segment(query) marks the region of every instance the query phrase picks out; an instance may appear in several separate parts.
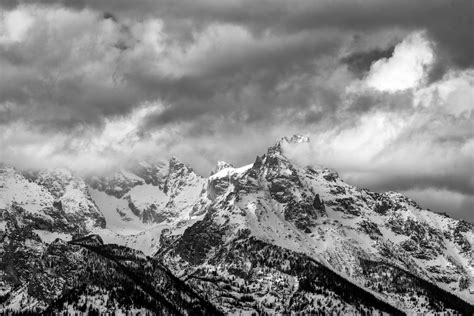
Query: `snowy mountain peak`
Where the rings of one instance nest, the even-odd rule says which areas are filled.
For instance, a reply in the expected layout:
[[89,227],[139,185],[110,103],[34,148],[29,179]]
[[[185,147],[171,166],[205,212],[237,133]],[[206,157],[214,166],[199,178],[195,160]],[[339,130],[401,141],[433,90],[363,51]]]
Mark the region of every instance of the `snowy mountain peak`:
[[283,148],[285,145],[292,144],[298,144],[309,143],[310,141],[309,137],[300,134],[296,134],[290,137],[284,137],[279,140],[272,146],[268,149],[268,154],[276,154],[283,155]]
[[192,168],[188,166],[174,156],[169,160],[169,173],[180,173],[184,174],[185,173],[189,173],[194,172]]
[[215,169],[213,173],[217,173],[222,170],[228,168],[233,168],[233,165],[228,163],[224,161],[218,161]]
[[175,157],[172,157],[169,162],[169,171],[164,184],[164,192],[169,195],[172,196],[176,195],[183,187],[196,182],[206,182],[203,178],[195,173],[193,169],[179,160]]
[[66,189],[68,185],[72,183],[72,186],[85,188],[84,182],[78,175],[74,174],[71,170],[64,168],[57,168],[55,169],[50,169],[38,172],[36,176],[30,174],[32,180],[40,185],[44,186],[55,198],[59,198],[64,195]]
[[294,134],[289,140],[290,143],[305,143],[310,142],[310,141],[309,137],[299,134]]
[[310,142],[310,138],[306,136],[300,134],[296,134],[288,138],[287,136],[286,136],[280,139],[277,143],[277,144],[288,143],[296,144],[299,143],[308,143]]

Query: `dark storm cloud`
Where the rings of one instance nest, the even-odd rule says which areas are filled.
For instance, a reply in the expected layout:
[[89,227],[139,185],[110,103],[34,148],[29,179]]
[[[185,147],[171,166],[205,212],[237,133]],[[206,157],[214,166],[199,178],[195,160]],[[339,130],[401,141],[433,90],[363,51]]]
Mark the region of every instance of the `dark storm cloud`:
[[[468,0],[446,1],[442,0],[422,1],[387,1],[371,0],[360,2],[346,0],[328,1],[330,0],[318,1],[302,0],[294,2],[280,0],[268,1],[253,1],[249,0],[233,1],[174,1],[168,0],[154,1],[148,0],[128,1],[124,0],[116,1],[105,0],[101,1],[84,0],[72,1],[61,1],[47,0],[40,3],[57,3],[79,9],[88,7],[101,11],[119,15],[156,16],[166,19],[177,19],[190,20],[197,24],[213,22],[227,22],[241,24],[252,28],[257,31],[269,29],[289,33],[328,26],[344,29],[365,31],[387,27],[425,28],[438,43],[444,52],[443,59],[448,59],[461,67],[473,66],[474,60],[474,44],[472,40],[474,23],[472,1]],[[36,3],[36,1],[12,1],[5,2],[8,8],[20,3]]]
[[[23,41],[14,39],[0,46],[0,66],[2,70],[2,78],[0,78],[0,103],[6,102],[11,104],[10,118],[13,120],[20,119],[28,121],[39,127],[49,127],[54,129],[57,123],[59,128],[66,126],[73,126],[78,123],[95,124],[111,113],[127,113],[131,104],[137,101],[139,91],[132,86],[110,83],[115,66],[109,63],[110,68],[106,72],[93,74],[83,71],[89,66],[93,71],[103,59],[98,53],[98,47],[109,49],[110,54],[115,54],[112,48],[92,40],[80,42],[81,37],[93,35],[100,22],[94,14],[77,15],[61,12],[55,16],[45,11],[32,11],[41,17],[29,17],[33,24],[28,32],[22,35]],[[15,27],[15,20],[9,27]],[[110,77],[103,80],[104,75]],[[59,21],[53,20],[59,17]]]
[[356,52],[342,58],[341,61],[349,66],[350,70],[358,74],[361,76],[368,72],[372,63],[382,58],[389,58],[392,56],[395,46],[392,46],[387,49],[383,50],[381,49],[377,49],[365,52]]
[[[299,1],[290,4],[280,0],[257,2],[244,0],[240,1],[108,1],[50,1],[10,1],[3,4],[10,9],[21,4],[59,5],[78,10],[89,8],[97,11],[96,24],[102,18],[109,20],[120,30],[121,37],[101,50],[116,50],[125,55],[140,42],[123,21],[130,17],[138,20],[159,17],[164,21],[164,29],[174,36],[173,41],[182,40],[177,46],[187,47],[197,40],[196,35],[188,36],[195,30],[201,30],[212,23],[232,23],[250,31],[253,42],[237,43],[238,47],[230,47],[219,54],[220,47],[206,59],[193,64],[199,70],[197,74],[174,77],[150,71],[154,65],[144,57],[130,60],[127,69],[118,69],[116,73],[123,82],[115,86],[94,88],[95,82],[88,82],[76,77],[53,84],[57,89],[52,88],[44,79],[43,73],[33,75],[19,82],[13,82],[0,97],[23,104],[32,99],[39,103],[60,104],[62,108],[70,106],[78,122],[100,123],[100,117],[126,114],[140,102],[161,99],[170,105],[163,114],[147,121],[149,125],[192,119],[196,115],[227,115],[236,111],[246,111],[250,119],[257,119],[275,107],[286,106],[288,101],[303,107],[316,97],[337,106],[337,93],[321,88],[319,94],[300,88],[298,94],[292,92],[287,96],[272,93],[278,85],[293,76],[319,72],[312,62],[323,54],[337,55],[342,44],[348,41],[340,35],[346,33],[354,38],[355,44],[360,34],[395,28],[408,29],[426,28],[439,47],[439,65],[433,67],[431,79],[441,78],[447,68],[442,65],[452,62],[461,68],[472,65],[474,53],[469,1],[427,1],[423,2],[403,1],[392,2],[371,0],[361,3],[349,1]],[[367,70],[372,62],[383,57],[389,57],[395,44],[393,40],[389,43],[380,43],[380,47],[359,48],[342,58],[357,75]],[[9,62],[27,68],[32,67],[27,58],[14,50],[0,52],[3,58]],[[335,38],[323,38],[311,34],[325,28],[337,29]],[[252,86],[262,94],[249,100],[241,96],[242,90]],[[264,34],[273,34],[281,43],[263,40]],[[238,100],[259,102],[258,108]],[[370,102],[355,106],[368,109]],[[42,95],[38,91],[54,91],[49,95]],[[19,47],[19,49],[33,49],[37,47]],[[231,40],[223,45],[233,45]],[[118,56],[116,63],[123,62]]]
[[[199,73],[189,76],[174,77],[148,71],[154,66],[145,58],[130,60],[129,68],[116,71],[123,83],[117,86],[101,87],[94,91],[95,82],[84,82],[82,78],[72,78],[59,83],[61,92],[48,95],[38,95],[37,91],[43,91],[45,84],[43,73],[28,77],[28,82],[13,83],[1,97],[23,104],[30,98],[40,103],[43,96],[46,102],[72,108],[79,122],[97,122],[97,117],[126,114],[139,103],[147,100],[162,99],[170,105],[161,116],[149,120],[149,125],[155,120],[157,124],[192,119],[196,114],[220,115],[245,110],[251,119],[257,119],[274,107],[286,106],[285,101],[305,107],[315,96],[315,92],[309,93],[302,88],[296,93],[287,96],[272,94],[278,84],[295,75],[301,76],[319,71],[312,62],[323,54],[336,54],[345,40],[341,35],[346,32],[357,39],[357,32],[368,32],[397,27],[410,29],[426,28],[442,49],[439,59],[445,61],[449,59],[461,66],[471,65],[470,57],[474,56],[469,25],[472,21],[466,16],[468,3],[464,0],[451,3],[443,1],[427,1],[423,4],[410,1],[389,2],[383,1],[367,1],[362,4],[345,1],[299,1],[291,5],[285,1],[188,1],[57,1],[7,1],[6,7],[12,8],[20,4],[38,3],[42,5],[53,4],[81,10],[87,7],[98,11],[97,19],[104,18],[109,20],[120,28],[121,38],[101,49],[117,50],[125,55],[141,40],[134,37],[121,21],[131,16],[138,19],[156,17],[163,19],[165,30],[177,35],[175,40],[181,39],[183,47],[189,46],[196,37],[182,36],[175,33],[188,33],[210,23],[234,23],[252,31],[250,35],[255,42],[240,43],[219,55],[219,49],[207,59],[195,63]],[[342,58],[356,72],[367,70],[371,63],[381,57],[389,57],[394,44],[393,40],[388,47],[383,43],[366,51],[357,50]],[[252,99],[260,103],[257,108],[237,100],[246,98],[239,95],[243,89],[252,85],[263,94]],[[24,57],[9,50],[1,53],[4,59],[27,68],[32,66]],[[337,29],[335,38],[323,38],[311,34],[317,30],[328,27]],[[317,98],[337,104],[337,94],[322,88]],[[267,31],[279,38],[280,43],[262,40]],[[441,77],[446,68],[433,67],[433,78]],[[32,89],[23,89],[27,83]],[[231,40],[223,45],[233,45]],[[117,57],[117,63],[123,62]],[[367,108],[369,103],[362,105]]]
[[[136,52],[143,48],[142,40],[129,29],[133,26],[119,23],[107,13],[108,26],[114,29],[113,38],[84,44],[92,58],[78,57],[73,48],[82,38],[77,29],[85,23],[80,21],[75,29],[65,35],[64,41],[53,42],[47,39],[51,34],[45,27],[30,34],[26,43],[19,43],[0,50],[0,61],[6,64],[10,74],[1,87],[0,101],[8,101],[17,104],[21,115],[37,117],[36,109],[64,112],[65,122],[88,123],[97,125],[105,117],[126,114],[142,102],[160,99],[169,105],[162,114],[148,120],[147,129],[154,122],[163,124],[192,119],[199,115],[224,115],[244,111],[247,120],[255,120],[272,113],[271,109],[290,105],[305,108],[312,93],[308,83],[303,82],[309,75],[318,71],[314,63],[320,56],[335,53],[347,36],[339,32],[303,32],[281,36],[254,36],[244,28],[225,24],[219,34],[223,41],[222,46],[192,56],[182,55],[186,67],[194,70],[177,75],[163,73],[155,69],[159,58],[151,56],[152,52]],[[83,15],[100,30],[105,28],[102,15],[83,11],[78,14]],[[214,40],[212,31],[196,34],[195,42],[182,43],[189,51],[194,44]],[[102,67],[100,77],[70,67],[83,67],[84,63]],[[299,84],[274,93],[278,85],[294,76]],[[47,127],[54,128],[59,120],[56,116]],[[85,34],[95,31],[87,24]],[[232,32],[236,32],[237,43],[233,43]],[[55,49],[54,60],[47,53]],[[114,57],[105,60],[105,53]],[[99,34],[99,40],[109,34]],[[167,54],[180,53],[176,49]],[[57,77],[52,73],[60,73],[61,77]],[[212,54],[211,59],[203,54]],[[229,29],[229,39],[225,32]],[[34,119],[39,124],[43,120]],[[39,54],[30,54],[32,50]]]
[[[141,72],[127,73],[127,78],[156,93],[168,104],[163,113],[150,118],[146,128],[176,122],[196,119],[200,115],[242,115],[243,121],[251,121],[269,117],[280,108],[290,107],[298,109],[305,108],[314,92],[314,85],[310,80],[312,75],[320,70],[315,63],[318,57],[337,51],[341,44],[341,34],[331,37],[305,33],[297,36],[283,37],[279,40],[264,38],[259,39],[251,38],[235,47],[231,47],[221,52],[217,51],[212,59],[204,60],[197,65],[200,73],[178,78],[164,78],[158,74],[143,77]],[[286,80],[293,80],[298,83],[284,88],[277,88]],[[231,41],[226,45],[233,45]]]

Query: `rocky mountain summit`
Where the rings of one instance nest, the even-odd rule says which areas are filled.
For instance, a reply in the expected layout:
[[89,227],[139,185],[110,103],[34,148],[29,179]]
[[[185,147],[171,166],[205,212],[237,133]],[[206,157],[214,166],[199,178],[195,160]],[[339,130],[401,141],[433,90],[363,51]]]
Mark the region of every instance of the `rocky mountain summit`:
[[303,166],[286,155],[287,148],[308,145],[308,137],[297,135],[277,142],[251,164],[237,168],[226,162],[219,162],[211,177],[203,178],[175,157],[168,161],[137,161],[109,174],[84,179],[67,170],[50,170],[35,172],[23,172],[10,167],[0,168],[0,311],[47,312],[73,311],[184,314],[285,314],[289,313],[396,314],[429,313],[439,312],[472,315],[474,311],[474,224],[422,209],[412,200],[396,192],[377,193],[345,183],[336,172],[323,167]]

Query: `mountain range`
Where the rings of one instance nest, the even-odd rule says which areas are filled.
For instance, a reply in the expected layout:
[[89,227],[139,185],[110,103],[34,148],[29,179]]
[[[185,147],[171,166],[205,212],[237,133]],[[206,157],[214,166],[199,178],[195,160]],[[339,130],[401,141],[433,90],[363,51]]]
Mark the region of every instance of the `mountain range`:
[[166,161],[150,158],[132,161],[109,173],[83,177],[68,169],[20,170],[7,166],[0,166],[0,312],[20,314],[86,312],[92,315],[106,313],[195,315],[246,314],[250,315],[299,314],[414,314],[419,313],[474,314],[474,224],[424,209],[408,197],[396,192],[377,193],[348,184],[335,171],[322,167],[300,165],[286,154],[286,148],[303,146],[310,141],[306,136],[296,135],[278,141],[246,166],[236,167],[220,161],[210,176],[205,178],[176,158]]

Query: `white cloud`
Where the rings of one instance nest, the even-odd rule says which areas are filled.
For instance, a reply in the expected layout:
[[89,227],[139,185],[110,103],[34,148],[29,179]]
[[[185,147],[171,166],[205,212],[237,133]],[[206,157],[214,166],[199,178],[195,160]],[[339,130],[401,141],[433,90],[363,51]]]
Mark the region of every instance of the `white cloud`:
[[371,68],[366,80],[368,86],[377,90],[382,91],[392,92],[414,88],[421,84],[425,76],[425,68],[432,64],[434,60],[434,53],[430,43],[425,37],[424,33],[418,32],[410,35],[395,47],[392,57],[381,59],[372,64]]
[[379,111],[369,113],[363,116],[357,121],[355,125],[349,127],[335,128],[320,133],[311,138],[311,147],[301,146],[302,145],[285,147],[287,156],[296,160],[303,165],[313,165],[317,164],[332,167],[340,171],[355,170],[362,168],[366,168],[373,163],[374,158],[390,143],[398,137],[410,120],[397,114]]
[[438,107],[444,112],[457,116],[464,115],[467,117],[474,111],[474,70],[467,70],[463,71],[453,71],[449,73],[441,80],[429,86],[416,91],[414,100],[415,106],[434,107]]
[[106,119],[101,129],[86,127],[79,128],[69,134],[51,133],[41,133],[21,122],[12,123],[5,126],[0,126],[0,161],[23,168],[66,167],[82,172],[104,171],[132,158],[139,158],[145,155],[156,154],[159,150],[160,146],[164,147],[166,143],[159,141],[168,137],[171,131],[155,132],[149,135],[142,135],[140,128],[147,116],[162,109],[161,103],[145,104],[126,116]]
[[0,44],[19,42],[23,40],[34,21],[33,17],[27,12],[20,9],[16,9],[16,10],[0,13]]

